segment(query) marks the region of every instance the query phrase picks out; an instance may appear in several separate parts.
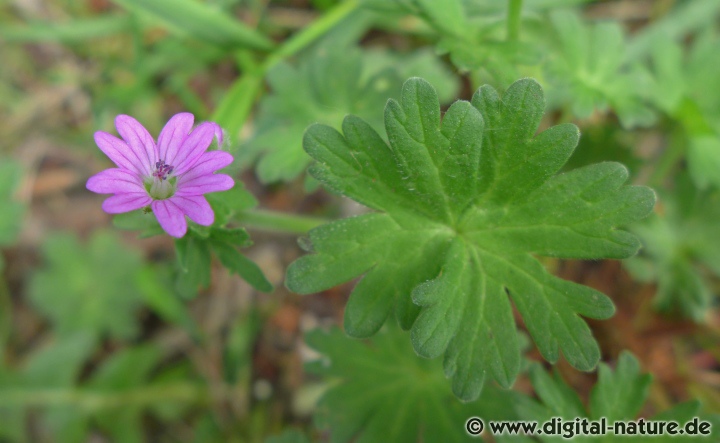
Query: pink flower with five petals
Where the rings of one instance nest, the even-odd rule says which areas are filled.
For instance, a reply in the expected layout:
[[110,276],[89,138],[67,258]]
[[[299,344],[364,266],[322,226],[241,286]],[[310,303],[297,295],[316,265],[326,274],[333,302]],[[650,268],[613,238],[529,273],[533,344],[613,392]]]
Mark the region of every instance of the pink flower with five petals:
[[114,194],[103,202],[102,209],[109,214],[123,213],[150,206],[160,225],[169,235],[179,238],[185,235],[187,228],[186,214],[193,222],[209,227],[214,221],[214,213],[203,194],[227,190],[235,186],[231,176],[214,173],[232,163],[233,158],[229,153],[217,150],[207,151],[214,137],[222,144],[222,130],[216,123],[204,122],[193,129],[194,117],[191,113],[179,113],[170,119],[160,133],[157,144],[147,130],[135,119],[126,115],[118,115],[114,123],[122,140],[106,132],[98,131],[94,136],[96,144],[118,167],[105,170],[89,178],[86,185],[88,190],[102,194]]

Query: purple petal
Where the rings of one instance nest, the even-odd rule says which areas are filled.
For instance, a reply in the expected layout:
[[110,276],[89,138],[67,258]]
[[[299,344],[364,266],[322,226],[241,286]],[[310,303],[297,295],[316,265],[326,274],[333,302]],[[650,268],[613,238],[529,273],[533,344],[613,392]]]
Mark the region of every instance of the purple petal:
[[140,160],[145,166],[144,171],[151,176],[155,163],[158,159],[157,152],[157,148],[152,137],[144,127],[135,118],[125,115],[118,115],[115,120],[116,127],[119,133]]
[[218,151],[216,150],[203,153],[195,164],[184,174],[177,179],[181,182],[185,182],[191,179],[204,175],[208,175],[231,164],[233,160],[232,155],[224,151]]
[[192,128],[194,121],[194,116],[190,113],[180,113],[173,116],[166,124],[159,135],[158,142],[159,159],[165,160],[166,164],[174,165],[173,161],[177,155],[179,148],[186,139]]
[[94,193],[105,194],[132,193],[143,192],[144,188],[141,180],[137,174],[124,169],[112,168],[100,172],[89,178],[86,184],[86,188]]
[[170,235],[177,238],[183,237],[187,231],[187,223],[184,214],[180,208],[169,199],[167,200],[157,200],[152,203],[152,209],[161,227]]
[[127,193],[115,195],[108,198],[102,203],[102,209],[106,212],[112,214],[122,213],[132,211],[146,206],[152,202],[152,200],[146,192],[139,192],[135,193]]
[[147,166],[137,156],[134,150],[129,147],[127,143],[108,133],[101,131],[97,131],[94,135],[95,142],[102,152],[106,154],[118,167],[136,172],[141,175],[149,175]]
[[212,174],[210,175],[205,175],[182,182],[178,181],[176,195],[185,196],[201,195],[208,193],[229,190],[234,186],[234,180],[229,176],[225,174]]
[[175,195],[169,199],[181,209],[183,213],[196,223],[206,226],[210,226],[214,221],[214,212],[204,196],[181,196]]
[[219,126],[211,122],[203,122],[195,128],[185,140],[180,147],[177,154],[170,163],[166,159],[166,163],[174,166],[174,173],[179,176],[190,169],[199,159],[203,152],[207,150],[219,130]]

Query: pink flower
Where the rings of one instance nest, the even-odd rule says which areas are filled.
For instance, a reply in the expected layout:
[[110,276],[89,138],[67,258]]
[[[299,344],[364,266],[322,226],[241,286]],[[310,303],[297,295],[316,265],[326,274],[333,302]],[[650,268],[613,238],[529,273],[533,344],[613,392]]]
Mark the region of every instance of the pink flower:
[[214,213],[203,194],[227,190],[234,186],[233,178],[224,174],[213,174],[218,170],[229,165],[234,159],[228,152],[216,150],[206,152],[214,137],[222,144],[222,131],[216,123],[203,122],[193,130],[194,116],[189,113],[179,113],[170,119],[160,133],[157,144],[145,128],[135,119],[126,115],[118,115],[114,123],[123,140],[101,130],[94,134],[95,144],[119,167],[105,170],[89,178],[86,185],[89,191],[104,194],[114,194],[103,202],[102,209],[111,214],[128,212],[150,205],[160,225],[169,235],[179,238],[185,235],[187,228],[186,214],[193,222],[209,227],[214,221]]

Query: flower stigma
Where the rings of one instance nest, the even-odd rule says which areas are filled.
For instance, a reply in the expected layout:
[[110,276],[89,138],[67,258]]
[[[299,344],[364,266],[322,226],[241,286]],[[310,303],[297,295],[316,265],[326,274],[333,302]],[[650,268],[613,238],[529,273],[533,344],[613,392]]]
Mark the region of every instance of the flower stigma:
[[173,172],[174,166],[166,164],[164,160],[160,160],[155,163],[155,170],[152,175],[154,178],[147,189],[148,192],[151,197],[156,200],[164,200],[174,195],[176,178],[172,177],[168,181],[168,176]]

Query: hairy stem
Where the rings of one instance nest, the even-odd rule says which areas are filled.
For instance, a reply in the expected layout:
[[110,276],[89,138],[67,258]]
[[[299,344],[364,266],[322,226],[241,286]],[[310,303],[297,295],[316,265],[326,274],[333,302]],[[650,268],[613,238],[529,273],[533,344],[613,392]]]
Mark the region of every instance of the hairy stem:
[[673,172],[675,168],[686,152],[686,141],[680,139],[680,137],[675,136],[670,139],[669,145],[658,161],[648,181],[650,186],[657,187],[661,187],[666,180]]
[[509,0],[508,6],[507,29],[507,41],[516,41],[519,39],[521,19],[522,0]]
[[265,210],[247,210],[239,213],[235,218],[244,226],[250,228],[275,232],[283,232],[291,234],[303,234],[316,227],[329,222],[330,220],[320,218],[297,215],[293,215]]

